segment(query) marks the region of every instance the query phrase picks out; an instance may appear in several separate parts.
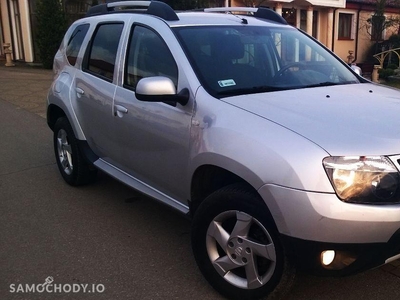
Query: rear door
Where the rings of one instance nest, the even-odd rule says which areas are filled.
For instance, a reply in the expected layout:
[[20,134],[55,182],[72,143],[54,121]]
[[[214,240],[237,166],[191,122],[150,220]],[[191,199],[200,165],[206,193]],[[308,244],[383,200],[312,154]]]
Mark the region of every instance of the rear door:
[[75,93],[75,101],[74,106],[77,117],[87,140],[92,150],[99,156],[107,160],[111,157],[118,156],[115,137],[113,130],[113,99],[116,88],[116,74],[119,72],[114,72],[122,32],[124,26],[124,22],[105,22],[98,24],[87,48],[82,65],[82,72],[77,72],[71,92]]

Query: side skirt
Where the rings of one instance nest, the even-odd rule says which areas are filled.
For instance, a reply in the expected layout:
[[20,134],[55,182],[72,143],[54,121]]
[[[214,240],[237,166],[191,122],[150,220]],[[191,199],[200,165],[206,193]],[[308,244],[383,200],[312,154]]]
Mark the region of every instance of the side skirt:
[[184,214],[189,214],[189,207],[161,192],[155,189],[125,172],[119,169],[107,162],[100,158],[93,162],[94,166],[130,187],[139,191],[144,194],[161,202],[175,209]]

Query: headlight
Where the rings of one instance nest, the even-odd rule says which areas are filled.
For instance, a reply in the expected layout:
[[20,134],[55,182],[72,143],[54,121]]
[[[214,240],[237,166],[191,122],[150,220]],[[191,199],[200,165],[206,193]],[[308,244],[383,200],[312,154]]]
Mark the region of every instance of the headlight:
[[323,164],[330,180],[337,194],[341,200],[354,203],[366,203],[383,204],[400,202],[400,177],[397,169],[387,157],[381,156],[352,156],[350,157],[328,157],[323,160]]

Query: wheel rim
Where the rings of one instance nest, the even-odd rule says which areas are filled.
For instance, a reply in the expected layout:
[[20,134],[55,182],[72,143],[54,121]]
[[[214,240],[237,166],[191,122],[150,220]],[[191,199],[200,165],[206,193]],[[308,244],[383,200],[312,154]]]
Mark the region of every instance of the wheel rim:
[[212,264],[218,273],[229,283],[240,288],[247,289],[254,289],[259,288],[266,284],[271,278],[275,270],[276,264],[276,255],[275,246],[271,237],[266,228],[256,219],[246,213],[238,211],[226,211],[215,217],[208,227],[206,242],[207,252]]
[[58,153],[59,161],[63,170],[67,175],[71,175],[73,171],[72,152],[71,146],[68,140],[68,137],[66,132],[63,128],[58,131],[57,138],[57,149]]

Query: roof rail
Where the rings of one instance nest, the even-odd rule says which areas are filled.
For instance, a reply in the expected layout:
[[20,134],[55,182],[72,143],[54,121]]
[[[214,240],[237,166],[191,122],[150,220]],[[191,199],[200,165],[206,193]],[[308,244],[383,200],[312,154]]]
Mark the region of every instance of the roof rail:
[[222,12],[229,13],[238,12],[253,13],[254,17],[271,21],[278,23],[287,25],[288,24],[286,20],[280,15],[278,14],[274,11],[268,8],[262,7],[257,8],[249,7],[218,7],[216,8],[208,8],[204,9],[204,12]]
[[172,8],[167,4],[163,2],[157,1],[152,1],[131,0],[127,1],[119,1],[101,4],[91,7],[86,14],[86,17],[91,16],[102,15],[111,13],[144,12],[151,15],[157,16],[165,20],[170,21],[174,21],[179,20],[178,16]]

